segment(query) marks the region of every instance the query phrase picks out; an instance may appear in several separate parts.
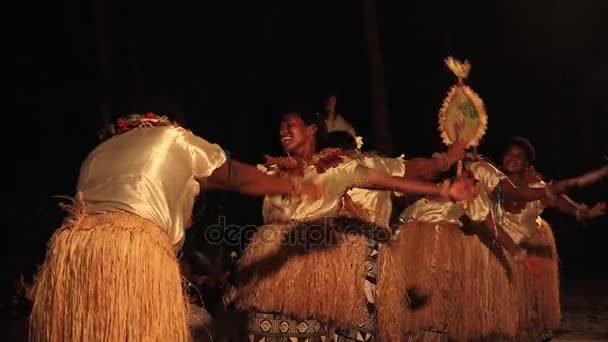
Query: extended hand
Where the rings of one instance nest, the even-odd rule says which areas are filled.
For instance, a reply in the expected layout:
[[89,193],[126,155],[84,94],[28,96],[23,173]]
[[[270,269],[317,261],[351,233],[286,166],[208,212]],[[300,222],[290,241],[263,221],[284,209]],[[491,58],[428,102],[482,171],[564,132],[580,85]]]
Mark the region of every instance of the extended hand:
[[455,201],[465,201],[474,199],[478,194],[479,191],[475,180],[466,177],[457,179],[450,187],[449,192],[450,197]]
[[553,193],[558,194],[566,192],[569,188],[578,187],[584,187],[596,183],[604,178],[608,177],[608,165],[598,169],[584,174],[578,177],[573,178],[560,181],[556,182],[552,185],[551,190]]
[[446,154],[450,165],[452,165],[456,162],[463,159],[466,155],[467,142],[461,141],[457,141],[449,147]]
[[591,219],[604,215],[607,213],[607,205],[605,202],[602,202],[598,203],[587,211],[586,215],[586,218]]

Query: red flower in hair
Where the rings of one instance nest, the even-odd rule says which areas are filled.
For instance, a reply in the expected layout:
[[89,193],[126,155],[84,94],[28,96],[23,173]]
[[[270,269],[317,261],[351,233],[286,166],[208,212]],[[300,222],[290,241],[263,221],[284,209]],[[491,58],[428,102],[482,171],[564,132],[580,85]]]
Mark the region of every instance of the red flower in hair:
[[143,114],[141,117],[143,118],[150,119],[154,119],[158,116],[157,115],[151,112],[147,112],[149,113]]
[[119,133],[121,133],[129,129],[129,123],[128,121],[121,118],[116,121],[118,134]]

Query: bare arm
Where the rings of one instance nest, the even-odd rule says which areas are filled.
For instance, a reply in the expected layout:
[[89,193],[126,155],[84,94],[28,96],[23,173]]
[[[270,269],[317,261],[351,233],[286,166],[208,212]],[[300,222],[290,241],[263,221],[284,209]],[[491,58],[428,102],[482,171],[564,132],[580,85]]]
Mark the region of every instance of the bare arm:
[[420,180],[431,181],[437,178],[441,172],[443,172],[446,168],[445,163],[442,159],[436,158],[415,158],[407,161],[406,167],[406,171],[404,177],[410,179],[416,179]]
[[484,221],[483,226],[487,231],[489,233],[493,235],[498,243],[504,248],[512,255],[515,255],[522,252],[522,248],[519,247],[510,236],[506,233],[502,227],[498,225],[492,220],[491,215],[488,215]]
[[366,181],[360,187],[372,190],[391,190],[406,193],[440,195],[440,189],[437,185],[433,183],[409,179],[405,179],[400,177],[392,176],[386,173],[374,170],[369,170]]
[[592,219],[596,217],[601,216],[606,214],[606,203],[601,202],[590,208],[583,204],[577,203],[572,199],[565,195],[560,195],[555,198],[555,200],[546,202],[548,206],[553,207],[565,213],[570,214],[577,217],[578,220]]
[[367,168],[367,174],[364,181],[356,186],[372,190],[385,190],[396,191],[405,193],[433,195],[447,197],[457,201],[466,200],[470,200],[476,196],[477,192],[472,181],[462,179],[455,182],[447,188],[443,188],[433,183],[407,179],[395,176],[391,176],[386,173]]
[[198,181],[202,183],[207,188],[230,190],[253,196],[274,195],[286,195],[291,193],[293,189],[293,183],[289,179],[280,177],[267,175],[259,171],[255,167],[236,161],[234,159],[226,162],[212,173],[208,178],[199,179]]
[[516,187],[515,187],[513,183],[507,179],[501,180],[500,186],[502,186],[503,195],[510,200],[524,202],[528,202],[545,199],[546,195],[546,190],[543,188]]
[[584,206],[579,204],[578,204],[572,199],[565,195],[561,195],[556,197],[554,201],[546,201],[546,204],[551,207],[553,207],[561,211],[572,215],[576,215],[578,209]]
[[[608,176],[608,166],[605,166],[596,170],[586,173],[581,176],[573,178],[561,180],[546,186],[550,188],[550,192],[556,195],[564,193],[570,188],[587,186],[596,182]],[[503,193],[506,197],[516,201],[533,201],[543,199],[546,197],[546,189],[520,188],[515,187],[509,180],[504,180],[500,183],[503,185]]]
[[406,170],[404,177],[410,179],[416,179],[430,181],[434,180],[443,172],[448,170],[458,161],[465,157],[466,153],[466,143],[462,142],[458,142],[449,147],[446,153],[441,153],[435,154],[433,158],[414,158],[407,161]]

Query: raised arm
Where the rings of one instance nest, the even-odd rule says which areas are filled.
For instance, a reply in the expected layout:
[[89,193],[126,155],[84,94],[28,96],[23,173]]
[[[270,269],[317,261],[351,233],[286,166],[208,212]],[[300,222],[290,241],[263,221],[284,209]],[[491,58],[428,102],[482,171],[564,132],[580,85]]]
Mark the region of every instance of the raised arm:
[[460,142],[450,146],[450,147],[446,153],[439,153],[434,155],[433,158],[414,158],[407,161],[404,178],[431,181],[435,179],[443,172],[448,170],[458,161],[465,157],[466,151],[466,144]]

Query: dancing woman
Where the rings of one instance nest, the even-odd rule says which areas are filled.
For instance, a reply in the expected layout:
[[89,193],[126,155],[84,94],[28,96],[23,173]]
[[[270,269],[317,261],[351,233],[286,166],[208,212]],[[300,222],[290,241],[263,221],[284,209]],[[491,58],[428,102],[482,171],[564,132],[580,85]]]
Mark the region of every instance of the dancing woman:
[[[395,284],[386,284],[378,266],[378,259],[383,257],[384,251],[382,246],[392,238],[393,232],[389,225],[393,207],[393,197],[402,195],[390,191],[372,190],[361,188],[355,188],[348,191],[343,200],[354,208],[360,220],[375,225],[380,239],[375,239],[371,235],[369,241],[370,251],[368,257],[364,286],[369,311],[368,320],[375,323],[378,317],[391,317],[386,312],[398,312],[403,303],[400,291],[395,291]],[[402,157],[396,158],[390,158],[382,157],[374,153],[367,153],[359,150],[362,140],[354,134],[354,130],[350,124],[332,125],[328,122],[329,133],[326,146],[332,148],[339,148],[343,150],[356,152],[364,165],[370,168],[383,171],[397,177],[404,177],[410,179],[430,179],[449,169],[453,165],[465,156],[465,144],[453,144],[446,153],[437,154],[432,158],[415,158],[406,160]],[[396,322],[384,320],[377,328],[379,336],[390,336],[392,331],[396,330],[398,326]],[[355,336],[357,330],[336,330],[337,340],[341,335]],[[378,285],[384,290],[378,295]],[[345,123],[344,119],[340,120]]]
[[91,152],[82,165],[76,189],[76,196],[61,227],[53,235],[49,243],[46,259],[38,275],[33,294],[33,308],[31,318],[31,340],[41,342],[86,341],[189,341],[191,337],[187,323],[187,307],[176,253],[190,224],[193,204],[203,184],[257,196],[268,194],[291,197],[305,196],[316,197],[317,186],[306,184],[297,178],[267,176],[249,166],[227,158],[222,148],[199,137],[163,116],[148,113],[141,115],[135,114],[118,120],[108,131],[109,137]]
[[[565,195],[556,195],[549,193],[547,197],[541,200],[531,201],[514,200],[499,194],[497,201],[499,211],[496,220],[519,246],[531,254],[542,257],[547,262],[540,265],[540,270],[532,272],[521,265],[516,265],[517,294],[519,315],[518,341],[540,341],[550,339],[551,331],[557,327],[561,318],[559,291],[559,278],[558,255],[553,232],[549,224],[540,216],[546,207],[552,207],[575,216],[580,220],[587,220],[606,214],[606,203],[599,203],[590,208],[583,204],[576,203]],[[544,189],[548,186],[532,166],[536,154],[533,145],[525,138],[515,137],[510,139],[502,159],[501,169],[508,180],[504,186],[514,185],[517,189],[535,188]]]
[[240,266],[242,284],[237,293],[236,303],[239,308],[250,312],[249,330],[250,340],[282,341],[286,338],[300,338],[310,341],[328,340],[334,329],[357,330],[358,337],[341,335],[343,339],[374,339],[375,328],[367,326],[369,312],[364,287],[365,266],[369,253],[369,238],[358,232],[368,231],[369,223],[342,219],[341,214],[348,209],[344,204],[344,196],[349,188],[356,187],[433,195],[456,200],[473,197],[475,193],[470,182],[459,180],[451,185],[439,186],[432,183],[413,181],[368,168],[356,156],[339,149],[318,150],[326,133],[324,119],[314,111],[297,109],[286,113],[280,125],[281,145],[289,157],[270,158],[264,170],[270,174],[293,175],[322,184],[325,190],[323,198],[319,200],[295,200],[277,196],[267,196],[264,201],[263,214],[265,225],[260,228],[245,251]]
[[[404,306],[400,312],[380,311],[380,325],[398,322],[402,327],[390,331],[405,333],[407,339],[428,338],[434,341],[454,340],[463,341],[477,339],[516,338],[518,326],[518,311],[515,306],[504,305],[505,302],[515,302],[515,293],[509,277],[511,268],[501,247],[505,247],[515,259],[522,260],[522,250],[500,225],[495,225],[495,194],[499,188],[503,198],[518,201],[531,201],[544,199],[555,193],[560,193],[576,182],[569,180],[555,182],[547,189],[516,187],[502,172],[486,161],[475,158],[465,163],[465,173],[477,180],[480,186],[480,196],[464,205],[424,198],[418,201],[404,211],[400,217],[403,223],[396,241],[385,246],[381,266],[386,284],[402,284],[402,299],[409,303],[409,308]],[[463,218],[487,229],[480,234],[472,234],[464,228]],[[489,240],[487,232],[492,233]],[[384,291],[381,285],[379,292]]]

